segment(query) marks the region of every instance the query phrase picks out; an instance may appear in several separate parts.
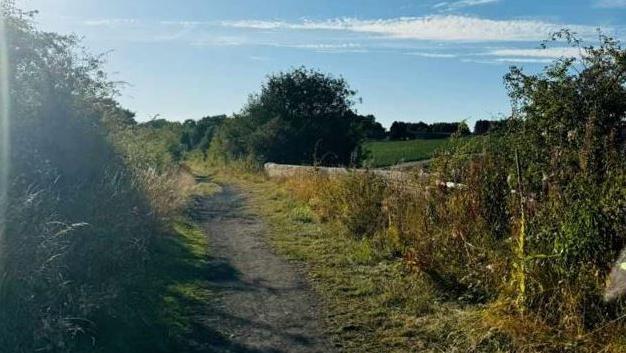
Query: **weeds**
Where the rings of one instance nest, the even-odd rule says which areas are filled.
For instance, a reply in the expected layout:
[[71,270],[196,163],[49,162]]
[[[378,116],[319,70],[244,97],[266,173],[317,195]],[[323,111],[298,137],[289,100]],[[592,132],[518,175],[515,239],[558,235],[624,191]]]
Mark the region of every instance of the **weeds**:
[[[507,167],[509,160],[488,152],[458,161],[448,160],[440,174],[455,166],[465,187],[458,189],[441,188],[435,178],[422,183],[383,180],[371,173],[330,176],[310,172],[283,181],[293,195],[310,206],[321,220],[336,224],[341,233],[367,242],[346,250],[356,265],[391,257],[404,257],[406,266],[426,276],[440,300],[483,309],[467,309],[465,319],[448,322],[449,328],[438,322],[433,332],[451,331],[453,336],[431,338],[443,351],[474,352],[559,352],[565,350],[576,352],[621,351],[619,338],[624,329],[620,318],[621,304],[602,302],[602,290],[616,249],[620,247],[619,238],[604,236],[623,226],[614,216],[622,199],[619,195],[623,189],[618,178],[600,187],[606,192],[588,192],[595,189],[591,184],[570,183],[569,190],[576,197],[569,202],[562,192],[556,200],[549,196],[541,202],[527,198],[522,199],[529,212],[524,256],[516,257],[522,215],[515,183],[511,183]],[[423,307],[420,311],[428,312],[428,307],[420,297],[426,289],[421,286],[410,293],[416,300],[414,307]],[[524,265],[525,293],[519,302],[519,263]],[[500,141],[494,137],[494,141],[482,140],[484,151],[495,151]],[[428,328],[420,334],[429,335]]]
[[[152,274],[150,266],[156,241],[170,228],[165,219],[172,219],[185,203],[179,189],[191,186],[191,177],[180,173],[169,153],[150,140],[137,139],[133,144],[126,144],[124,138],[141,131],[132,128],[132,117],[113,100],[115,88],[100,69],[101,59],[83,53],[76,38],[37,31],[28,14],[15,9],[10,2],[2,3],[1,11],[7,25],[11,107],[10,142],[11,149],[10,160],[0,167],[9,169],[10,190],[6,204],[7,215],[1,215],[3,232],[0,237],[0,352],[77,352],[164,351],[168,338],[158,318],[156,299],[138,300]],[[135,163],[157,157],[156,163]]]

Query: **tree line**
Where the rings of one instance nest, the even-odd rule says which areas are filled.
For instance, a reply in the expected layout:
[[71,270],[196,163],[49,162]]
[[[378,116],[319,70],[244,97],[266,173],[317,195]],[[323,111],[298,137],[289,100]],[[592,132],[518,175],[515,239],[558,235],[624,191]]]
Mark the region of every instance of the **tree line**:
[[[368,140],[400,140],[448,138],[454,134],[464,136],[472,134],[466,122],[451,123],[443,122],[429,124],[423,123],[394,122],[388,131],[373,115],[361,115],[355,110],[356,93],[343,78],[301,67],[285,72],[281,72],[268,76],[259,93],[253,94],[240,112],[228,117],[224,115],[204,118],[198,121],[188,120],[183,123],[168,123],[162,120],[145,123],[150,126],[161,128],[166,127],[180,131],[181,137],[179,143],[171,146],[171,151],[178,157],[191,150],[199,150],[208,158],[221,161],[246,159],[261,163],[272,162],[291,164],[342,165],[357,165],[368,157],[361,145]],[[498,122],[481,120],[474,129],[481,134],[491,131]]]

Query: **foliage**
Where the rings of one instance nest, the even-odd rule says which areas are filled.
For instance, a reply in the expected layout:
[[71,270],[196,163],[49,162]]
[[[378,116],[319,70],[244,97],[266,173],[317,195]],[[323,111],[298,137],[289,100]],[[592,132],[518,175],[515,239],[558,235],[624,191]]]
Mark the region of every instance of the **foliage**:
[[[437,289],[442,301],[470,304],[481,302],[484,312],[472,314],[474,322],[449,322],[445,328],[444,349],[463,351],[620,352],[624,350],[623,335],[626,331],[623,300],[604,302],[603,297],[611,267],[626,244],[624,196],[626,173],[626,52],[611,38],[600,36],[600,46],[581,47],[582,59],[560,59],[540,74],[527,74],[514,66],[505,79],[515,105],[515,115],[486,135],[465,139],[456,134],[434,160],[432,176],[426,180],[418,174],[413,178],[387,179],[378,187],[371,174],[308,177],[309,182],[288,181],[288,187],[324,219],[340,223],[348,234],[363,236],[372,241],[379,253],[401,255],[409,267],[428,276]],[[555,40],[564,38],[572,45],[581,46],[568,32],[556,33]],[[620,296],[621,283],[610,283],[611,298]],[[375,231],[363,232],[360,224],[370,224]],[[474,343],[466,342],[470,337],[479,337]]]
[[226,118],[225,114],[224,115],[205,117],[198,121],[188,120],[183,123],[183,130],[180,142],[184,147],[186,151],[198,150],[205,154],[206,154],[214,135],[216,131]]
[[391,126],[389,133],[389,140],[402,140],[425,139],[438,139],[447,138],[458,131],[459,131],[464,135],[469,135],[469,129],[466,129],[467,126],[463,123],[448,123],[442,122],[430,124],[427,124],[423,122],[413,123],[401,122],[395,121]]
[[482,135],[486,134],[490,132],[494,132],[506,127],[506,121],[502,120],[477,120],[475,124],[473,133],[476,135]]
[[[577,333],[602,325],[620,314],[620,305],[603,303],[601,299],[609,269],[625,243],[624,233],[619,230],[626,218],[618,190],[622,189],[626,164],[624,132],[626,111],[626,52],[611,38],[600,36],[600,46],[581,48],[583,55],[580,60],[564,59],[557,61],[540,74],[527,74],[515,66],[505,78],[516,107],[514,116],[502,127],[482,141],[483,146],[479,155],[461,150],[444,156],[438,164],[441,177],[468,184],[468,193],[472,193],[474,169],[480,170],[481,183],[487,183],[471,198],[479,202],[477,210],[483,219],[491,223],[489,234],[498,241],[496,248],[509,246],[516,254],[508,264],[508,281],[500,285],[518,311],[535,313],[538,319],[568,332]],[[555,39],[565,38],[571,45],[580,46],[579,42],[566,31],[555,34]]]
[[351,109],[354,104],[353,96],[357,93],[351,89],[345,80],[304,68],[297,68],[291,71],[280,73],[270,76],[259,94],[252,95],[242,112],[225,121],[218,130],[211,144],[210,154],[213,159],[244,159],[249,157],[262,162],[270,161],[278,163],[301,164],[348,165],[356,162],[360,154],[360,144],[363,139],[362,120]]
[[371,115],[363,116],[358,115],[352,119],[354,119],[358,129],[361,130],[365,138],[369,140],[381,140],[386,138],[387,134],[386,130],[381,123],[377,122],[375,116]]
[[384,180],[380,177],[370,173],[362,174],[352,174],[345,176],[327,184],[320,196],[319,201],[315,206],[320,209],[325,209],[324,214],[329,218],[337,221],[346,228],[347,233],[359,238],[365,238],[373,236],[384,227],[385,219],[382,210],[382,204],[385,196],[386,186]]
[[[623,179],[626,172],[626,142],[624,134],[626,113],[626,51],[612,38],[601,35],[599,47],[585,47],[567,31],[555,33],[555,39],[563,38],[572,45],[581,47],[583,54],[581,60],[565,59],[556,62],[540,75],[529,75],[514,67],[506,78],[512,98],[517,102],[514,120],[520,126],[511,138],[522,165],[520,178],[525,198],[523,204],[529,217],[526,256],[522,261],[533,281],[523,307],[539,312],[545,319],[572,330],[580,330],[597,325],[617,315],[617,307],[600,303],[607,271],[626,242],[625,233],[618,231],[626,216],[617,190],[623,188]],[[556,285],[559,289],[546,293],[545,289]],[[556,313],[549,308],[555,303],[559,303]]]
[[[9,67],[10,95],[10,161],[1,167],[9,169],[10,192],[4,208],[8,213],[0,215],[4,227],[0,236],[0,352],[75,352],[140,351],[148,341],[152,352],[162,350],[168,338],[160,329],[154,304],[156,297],[137,303],[135,291],[141,292],[146,281],[151,250],[155,237],[162,232],[162,219],[181,203],[172,200],[172,183],[177,179],[165,179],[166,161],[162,157],[162,166],[137,163],[130,169],[127,164],[150,159],[140,155],[141,146],[149,149],[146,140],[134,142],[136,153],[119,154],[122,145],[129,152],[131,146],[121,141],[144,131],[134,123],[133,113],[120,107],[115,100],[115,84],[109,81],[101,68],[101,59],[85,53],[76,37],[38,31],[32,24],[32,13],[25,13],[15,8],[11,2],[2,2],[2,16],[6,23],[9,62],[0,62]],[[154,324],[148,329],[147,320]]]

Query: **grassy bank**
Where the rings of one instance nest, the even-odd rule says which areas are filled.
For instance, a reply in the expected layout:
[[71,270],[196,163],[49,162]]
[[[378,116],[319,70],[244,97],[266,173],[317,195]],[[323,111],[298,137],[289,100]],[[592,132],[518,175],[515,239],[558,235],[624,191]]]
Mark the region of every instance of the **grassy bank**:
[[[173,232],[169,223],[185,204],[180,192],[185,178],[179,178],[176,163],[153,164],[149,155],[167,155],[160,151],[150,151],[148,140],[132,133],[140,132],[135,126],[132,113],[120,107],[115,100],[115,84],[107,80],[100,57],[88,55],[76,37],[43,32],[36,28],[30,13],[15,8],[12,2],[1,2],[0,14],[7,37],[8,71],[8,101],[2,104],[10,107],[7,117],[11,124],[3,124],[3,147],[0,186],[0,352],[152,352],[167,351],[170,327],[159,315],[161,291],[149,289],[159,275],[154,265],[162,260],[152,254],[158,243]],[[134,136],[135,150],[121,138],[126,134]]]
[[247,194],[254,210],[265,219],[269,227],[269,236],[272,243],[281,255],[300,263],[306,268],[309,281],[322,300],[325,308],[325,322],[328,334],[334,345],[344,352],[453,352],[480,351],[489,340],[489,330],[481,323],[487,311],[480,307],[469,307],[440,293],[427,276],[409,270],[401,259],[375,251],[376,245],[368,240],[357,240],[346,235],[345,230],[333,223],[321,222],[309,206],[293,198],[291,190],[284,184],[270,181],[259,175],[237,173],[219,174],[214,177],[222,182],[236,184]]
[[[326,330],[335,346],[346,352],[565,352],[623,352],[623,344],[620,338],[624,328],[619,317],[595,328],[577,333],[568,331],[532,312],[520,312],[506,296],[506,287],[500,296],[486,296],[480,287],[465,286],[471,281],[486,286],[492,285],[488,277],[460,277],[466,273],[479,276],[483,270],[490,275],[501,276],[501,264],[495,253],[487,253],[491,258],[480,259],[474,252],[483,251],[490,245],[469,234],[460,238],[448,235],[448,226],[464,231],[460,222],[451,225],[440,223],[440,230],[424,229],[433,243],[411,243],[406,232],[420,229],[399,222],[412,222],[417,219],[396,212],[407,210],[420,211],[411,204],[422,204],[403,191],[384,188],[379,190],[388,201],[376,202],[376,181],[373,176],[347,176],[334,181],[309,175],[295,180],[272,181],[259,174],[232,170],[214,174],[219,182],[236,184],[246,193],[255,211],[265,219],[270,229],[268,233],[272,243],[280,254],[304,266],[310,283],[324,302]],[[466,201],[464,193],[455,193],[447,202],[443,197],[431,212],[457,207]],[[368,230],[359,219],[384,229],[375,229],[367,236],[357,235]],[[381,223],[377,221],[378,206],[392,218]],[[439,246],[446,250],[431,248],[429,257],[415,251],[426,251],[428,246]],[[408,207],[392,208],[399,202]],[[504,257],[508,249],[500,247]],[[423,238],[417,233],[413,241]],[[397,226],[384,226],[388,221]],[[349,199],[351,207],[343,203]]]
[[448,139],[416,139],[418,140],[400,141],[372,141],[365,144],[364,149],[370,153],[369,162],[371,166],[376,167],[391,166],[399,163],[425,160],[432,158],[437,150],[445,148],[449,143]]
[[[207,265],[211,255],[206,235],[190,212],[176,214],[155,238],[150,250],[150,258],[146,264],[147,271],[138,283],[130,286],[134,295],[125,300],[130,315],[122,319],[127,320],[122,331],[119,322],[112,323],[111,327],[103,327],[106,345],[105,351],[128,352],[194,352],[194,343],[220,339],[220,335],[214,331],[208,332],[206,326],[196,323],[197,312],[205,310],[207,303],[215,294],[206,284],[211,275],[211,269]],[[208,181],[190,185],[187,189],[179,190],[190,203],[195,197],[207,197],[219,190],[219,186]]]

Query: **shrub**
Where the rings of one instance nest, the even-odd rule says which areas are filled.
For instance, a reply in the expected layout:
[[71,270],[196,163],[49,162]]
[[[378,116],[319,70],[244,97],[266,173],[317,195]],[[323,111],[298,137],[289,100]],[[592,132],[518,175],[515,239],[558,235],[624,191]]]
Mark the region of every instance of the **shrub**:
[[[8,40],[10,119],[10,160],[2,160],[3,173],[8,168],[8,185],[1,179],[0,190],[9,190],[7,197],[0,196],[2,228],[0,234],[0,352],[85,352],[116,351],[113,347],[121,341],[132,351],[138,337],[124,340],[131,318],[150,314],[142,312],[134,305],[137,301],[131,292],[144,283],[151,246],[162,225],[160,218],[179,203],[173,201],[170,188],[175,179],[166,180],[160,169],[128,168],[123,157],[110,141],[133,127],[132,117],[113,100],[114,88],[100,68],[101,60],[81,52],[77,38],[38,31],[32,24],[30,15],[14,8],[10,2],[3,2],[1,9]],[[114,320],[117,326],[113,333],[104,329]],[[136,327],[137,332],[148,333]]]
[[[422,183],[381,181],[369,173],[356,173],[331,179],[312,178],[306,183],[292,186],[298,195],[310,201],[324,218],[339,221],[351,235],[366,236],[378,241],[377,250],[403,256],[410,266],[429,276],[440,287],[442,296],[452,299],[487,301],[493,307],[485,315],[507,346],[542,351],[623,351],[621,337],[625,331],[623,301],[603,302],[609,270],[626,244],[626,176],[626,87],[626,53],[614,39],[600,36],[600,47],[581,48],[585,54],[580,61],[565,59],[557,61],[542,74],[528,75],[513,67],[506,80],[516,107],[515,115],[487,135],[470,139],[452,139],[451,147],[436,158],[431,179]],[[623,278],[616,271],[610,284],[610,298],[623,296]],[[555,38],[564,38],[574,45],[580,45],[568,32],[560,32]],[[521,323],[524,333],[509,323],[513,321]],[[442,181],[458,183],[449,189]],[[540,348],[532,340],[542,340]]]
[[216,132],[209,149],[209,154],[213,160],[238,160],[250,158],[262,163],[269,162],[295,164],[349,165],[356,163],[361,156],[360,144],[364,137],[363,118],[355,114],[351,109],[354,103],[353,98],[356,92],[352,90],[344,80],[303,68],[298,68],[291,71],[270,76],[258,95],[252,95],[248,103],[241,113],[223,122]]

